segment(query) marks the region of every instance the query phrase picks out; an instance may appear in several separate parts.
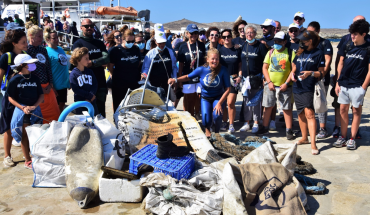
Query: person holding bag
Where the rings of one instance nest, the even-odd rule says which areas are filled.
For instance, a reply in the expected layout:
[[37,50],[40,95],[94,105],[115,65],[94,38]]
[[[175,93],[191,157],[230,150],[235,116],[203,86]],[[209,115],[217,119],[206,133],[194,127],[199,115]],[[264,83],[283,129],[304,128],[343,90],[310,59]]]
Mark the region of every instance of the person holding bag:
[[246,131],[250,130],[250,121],[254,122],[252,129],[252,133],[257,133],[259,129],[258,122],[262,116],[262,101],[258,102],[258,104],[254,106],[247,106],[248,102],[256,96],[256,95],[263,86],[262,79],[263,73],[262,75],[263,62],[267,52],[266,46],[257,40],[255,38],[257,34],[257,29],[251,25],[247,25],[244,29],[246,36],[246,42],[243,46],[241,52],[241,60],[242,64],[240,73],[245,80],[244,85],[242,89],[243,97],[244,111],[244,118],[245,122],[240,131]]
[[309,144],[307,129],[309,130],[311,141],[311,153],[315,155],[319,154],[316,144],[316,124],[314,102],[314,95],[316,83],[323,78],[325,66],[325,60],[324,55],[321,50],[317,48],[319,44],[320,39],[316,32],[306,30],[297,37],[300,39],[300,47],[293,61],[292,66],[291,78],[294,82],[293,86],[293,90],[296,107],[299,120],[300,129],[303,137],[295,143],[299,145],[304,144]]

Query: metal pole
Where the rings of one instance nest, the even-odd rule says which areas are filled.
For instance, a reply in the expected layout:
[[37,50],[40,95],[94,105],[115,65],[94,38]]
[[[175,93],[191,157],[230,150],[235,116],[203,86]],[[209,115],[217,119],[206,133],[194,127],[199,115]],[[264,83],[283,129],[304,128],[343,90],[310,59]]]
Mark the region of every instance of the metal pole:
[[[80,19],[80,1],[78,0],[77,2],[78,6],[77,10],[78,14],[78,18]],[[80,23],[80,20],[79,21]]]
[[55,2],[56,1],[52,0],[52,4],[53,14],[53,23],[55,26]]
[[146,78],[144,86],[141,100],[140,104],[143,104],[143,101],[144,99],[146,86],[149,79],[153,63],[154,59],[154,57],[151,62],[150,68],[149,69],[148,74]]
[[25,23],[26,21],[26,13],[24,0],[22,0],[23,9],[24,13],[23,14],[23,19]]
[[118,0],[118,6],[120,6],[120,0]]

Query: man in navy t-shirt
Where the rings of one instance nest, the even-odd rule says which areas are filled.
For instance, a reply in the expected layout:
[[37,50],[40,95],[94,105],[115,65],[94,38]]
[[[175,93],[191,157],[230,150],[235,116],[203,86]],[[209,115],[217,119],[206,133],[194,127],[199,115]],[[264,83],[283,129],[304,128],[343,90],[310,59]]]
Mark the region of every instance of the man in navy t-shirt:
[[[349,47],[346,45],[341,47],[338,53],[340,60],[338,66],[338,81],[335,90],[338,97],[338,103],[340,104],[341,124],[342,126],[341,131],[341,135],[333,145],[336,147],[340,147],[347,146],[347,149],[356,149],[356,144],[354,140],[360,124],[362,111],[362,107],[364,100],[365,93],[370,82],[370,75],[369,71],[370,63],[370,42],[365,40],[365,36],[368,34],[370,25],[363,19],[359,19],[352,24],[349,29],[352,41]],[[348,111],[351,103],[353,107],[353,118],[350,139],[346,140],[348,125]]]
[[[331,67],[330,67],[332,59],[333,53],[333,48],[329,40],[328,40],[321,37],[320,38],[319,44],[317,48],[321,50],[323,52],[325,59],[325,69],[324,71],[325,75],[323,74],[325,78],[324,85],[326,94],[327,94],[330,83],[330,73]],[[318,139],[322,139],[328,137],[329,135],[326,129],[327,113],[327,111],[324,113],[317,114],[319,115],[320,130],[317,136]],[[314,21],[308,25],[307,30],[316,32],[318,35],[320,31],[320,25],[318,22]]]
[[288,35],[289,35],[287,44],[286,45],[287,48],[297,53],[297,52],[299,48],[299,39],[297,38],[299,34],[299,25],[295,23],[293,23],[289,25],[289,30]]
[[274,41],[273,39],[275,35],[275,31],[276,25],[275,21],[271,19],[266,19],[264,23],[261,26],[261,27],[263,31],[263,38],[261,39],[260,40],[261,43],[265,45],[268,50],[269,50],[273,47],[274,43]]

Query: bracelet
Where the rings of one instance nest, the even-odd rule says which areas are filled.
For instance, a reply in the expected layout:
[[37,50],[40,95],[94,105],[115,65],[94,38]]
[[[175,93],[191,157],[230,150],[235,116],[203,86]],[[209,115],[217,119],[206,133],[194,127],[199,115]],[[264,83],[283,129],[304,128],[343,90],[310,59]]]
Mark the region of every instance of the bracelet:
[[272,83],[272,81],[271,81],[266,84]]
[[289,83],[289,82],[285,82],[285,83],[288,87]]
[[243,78],[243,76],[241,75],[238,76],[239,78]]

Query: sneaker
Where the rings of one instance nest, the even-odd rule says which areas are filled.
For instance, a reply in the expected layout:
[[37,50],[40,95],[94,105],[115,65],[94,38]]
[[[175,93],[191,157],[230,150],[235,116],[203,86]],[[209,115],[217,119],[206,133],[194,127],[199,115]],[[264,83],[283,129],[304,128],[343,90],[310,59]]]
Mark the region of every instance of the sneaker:
[[337,140],[337,141],[333,143],[333,146],[339,148],[346,146],[346,143],[347,141],[344,137],[340,136]]
[[269,129],[263,126],[261,126],[256,133],[256,135],[261,135],[268,134],[269,133]]
[[230,125],[228,131],[228,133],[232,134],[230,133],[235,133],[235,130],[233,126],[234,125]]
[[333,130],[332,136],[334,137],[332,138],[339,138],[340,132],[340,127],[336,126],[335,126]]
[[329,136],[329,135],[326,129],[324,128],[320,128],[319,132],[316,137],[318,138],[316,139],[323,139]]
[[31,169],[32,171],[32,161],[27,161],[29,162],[25,162],[24,167],[27,169]]
[[21,142],[18,143],[14,138],[12,141],[12,145],[18,147],[22,146],[21,145]]
[[12,167],[15,166],[15,163],[14,163],[12,158],[10,156],[6,156],[8,157],[4,158],[3,164],[8,167]]
[[346,144],[347,144],[347,150],[355,150],[356,148],[356,143],[353,139],[349,139]]
[[287,141],[288,140],[293,140],[294,138],[294,134],[292,129],[288,129],[286,132]]
[[356,135],[355,139],[362,139],[362,135],[360,134],[359,129]]
[[247,123],[243,123],[245,124],[241,127],[240,131],[243,132],[250,130],[250,126],[249,123],[245,122]]
[[272,120],[270,121],[269,130],[273,131],[276,130],[276,125],[274,120]]
[[222,124],[220,128],[221,131],[226,131],[228,126],[228,123],[226,122],[222,122]]
[[252,133],[255,134],[258,132],[259,128],[258,124],[254,124],[252,128]]

